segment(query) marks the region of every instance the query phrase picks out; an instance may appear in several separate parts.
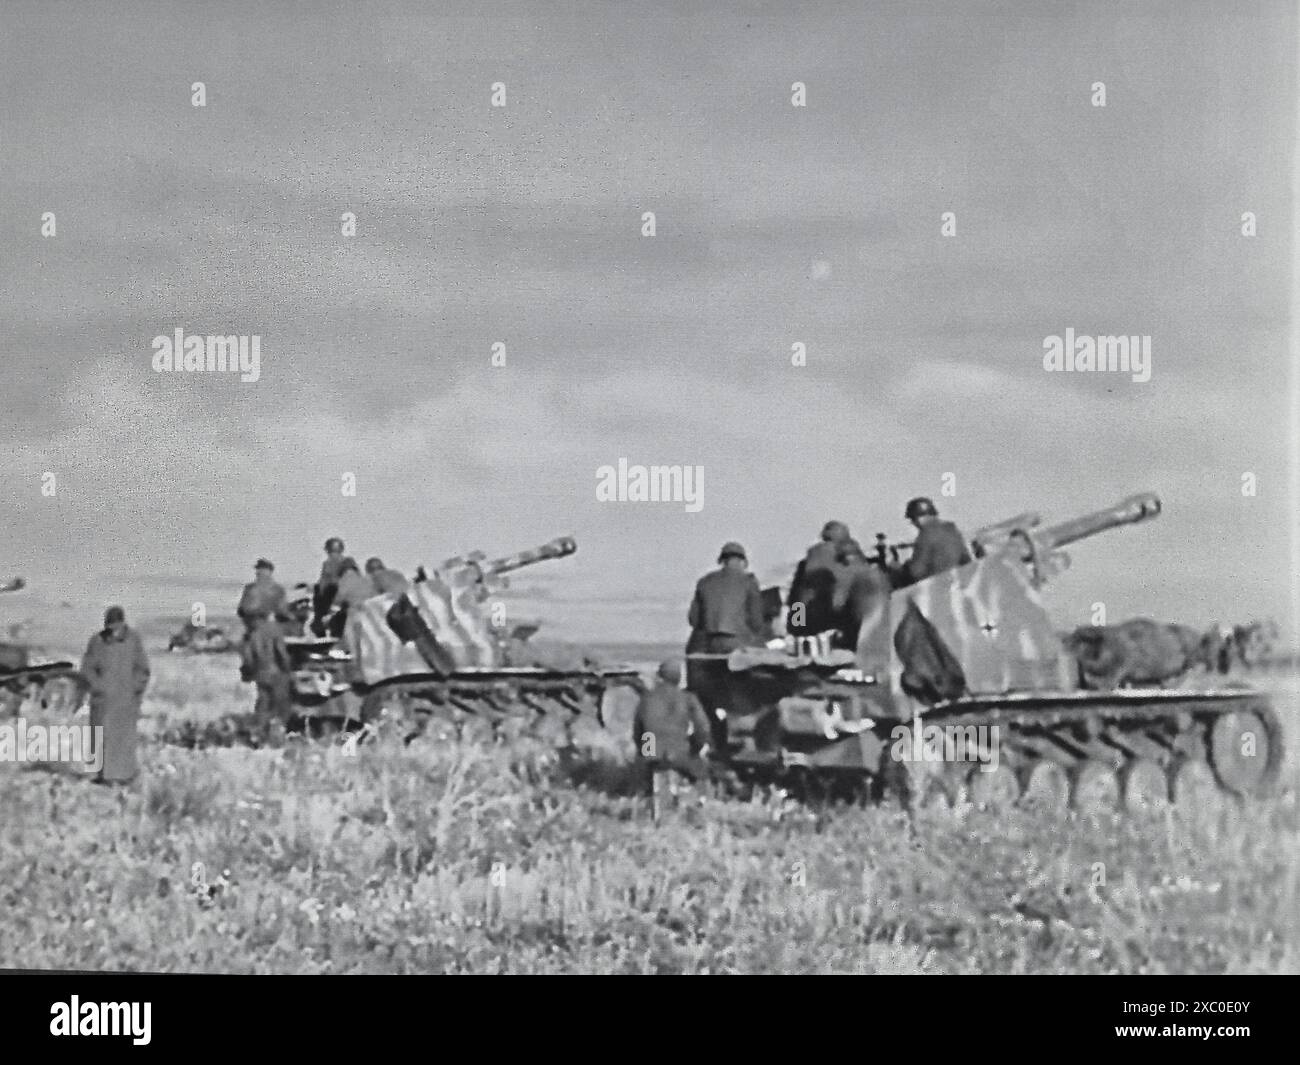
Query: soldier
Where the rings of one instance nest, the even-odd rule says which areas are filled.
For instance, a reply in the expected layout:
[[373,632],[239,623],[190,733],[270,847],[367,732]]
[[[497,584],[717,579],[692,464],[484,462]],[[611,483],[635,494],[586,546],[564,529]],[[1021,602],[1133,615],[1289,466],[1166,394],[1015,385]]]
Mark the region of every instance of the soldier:
[[[699,700],[691,693],[681,688],[682,666],[678,660],[665,660],[657,669],[657,684],[642,695],[634,715],[633,736],[642,791],[654,801],[656,774],[672,770],[692,781],[701,780],[709,774],[706,759],[711,738],[711,724]],[[657,802],[654,807],[655,819],[658,815]]]
[[[686,648],[688,655],[695,653],[724,654],[743,646],[761,644],[764,625],[761,591],[755,577],[747,572],[747,558],[743,547],[735,542],[727,542],[719,554],[720,568],[704,576],[697,584],[688,617],[692,632]],[[708,660],[691,663],[687,686],[701,698],[709,709],[713,748],[723,757],[727,750],[725,714],[732,705],[730,689],[722,673],[726,671]]]
[[823,528],[820,542],[810,547],[805,557],[798,565],[791,583],[787,632],[797,636],[810,636],[834,627],[832,603],[839,545],[850,539],[849,528],[841,521],[828,521]]
[[337,590],[333,600],[338,609],[329,621],[329,634],[337,638],[341,638],[345,630],[348,615],[351,610],[376,594],[372,581],[360,574],[355,558],[345,557],[340,564]]
[[341,574],[341,569],[344,558],[345,543],[339,538],[331,537],[324,544],[326,557],[322,565],[314,596],[312,630],[319,636],[325,635],[325,619],[332,607]]
[[969,563],[971,558],[967,543],[954,523],[940,519],[934,503],[927,497],[920,497],[909,500],[904,515],[918,530],[910,559],[903,566],[900,573],[901,586],[910,585],[938,573]]
[[258,622],[248,641],[247,659],[250,667],[251,677],[258,687],[254,713],[259,724],[266,725],[275,719],[286,724],[292,712],[291,694],[292,690],[292,663],[278,622],[272,617],[265,617]]
[[379,557],[372,557],[366,561],[365,570],[372,583],[375,594],[403,594],[409,590],[410,583],[404,575],[398,571],[388,569]]
[[838,564],[832,603],[835,626],[841,634],[842,646],[856,651],[860,631],[864,626],[870,629],[880,618],[887,603],[891,588],[883,571],[869,560],[856,540],[848,539],[839,543],[836,560]]
[[244,587],[236,613],[244,623],[246,637],[263,617],[280,618],[287,616],[287,598],[283,587],[273,579],[274,564],[265,558],[259,558],[255,564],[255,580]]
[[698,581],[688,617],[693,632],[692,649],[709,653],[726,653],[742,646],[752,646],[759,640],[764,626],[761,592],[756,578],[747,571],[747,558],[743,547],[734,541],[723,546],[718,559],[720,568],[707,574]]
[[302,582],[295,585],[288,598],[287,617],[281,621],[282,632],[287,636],[302,637],[309,635],[309,626],[312,615],[312,590],[310,585]]
[[136,757],[137,725],[143,695],[150,677],[149,664],[138,633],[127,627],[123,608],[113,605],[104,614],[104,629],[90,638],[81,666],[90,694],[90,725],[103,730],[96,739],[103,744],[102,767],[96,779],[98,783],[127,784],[134,778],[138,770]]

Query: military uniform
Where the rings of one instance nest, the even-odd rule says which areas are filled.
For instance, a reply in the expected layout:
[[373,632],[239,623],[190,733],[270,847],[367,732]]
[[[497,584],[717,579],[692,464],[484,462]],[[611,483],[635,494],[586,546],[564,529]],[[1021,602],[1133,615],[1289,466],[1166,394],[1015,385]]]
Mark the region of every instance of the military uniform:
[[644,693],[634,714],[633,735],[638,760],[647,783],[651,774],[661,769],[673,769],[693,780],[701,778],[705,773],[705,764],[700,755],[700,749],[711,741],[711,725],[702,705],[696,696],[675,686],[662,684]]
[[764,625],[761,592],[756,577],[743,570],[722,568],[707,574],[698,581],[688,616],[693,634],[698,633],[699,637],[691,642],[701,645],[695,649],[712,653],[725,653],[742,646],[752,645],[762,631]]
[[255,581],[244,586],[237,610],[238,615],[245,625],[246,632],[251,632],[260,618],[280,618],[286,616],[288,611],[287,595],[283,587],[272,579],[267,571],[263,570]]
[[266,723],[272,720],[287,721],[292,712],[292,666],[287,647],[277,622],[273,619],[262,619],[248,639],[248,658],[253,680],[258,688],[254,713],[260,722]]
[[787,622],[787,631],[793,635],[810,636],[833,627],[832,602],[837,570],[841,568],[836,560],[836,544],[823,541],[810,547],[805,557],[797,566],[791,585],[789,597],[791,610],[787,617],[795,617],[794,606],[803,605],[802,624]]
[[837,564],[835,588],[832,603],[834,625],[842,634],[843,646],[856,651],[860,630],[865,620],[873,618],[887,600],[891,591],[890,581],[879,567],[860,556]]
[[127,783],[137,775],[137,726],[143,695],[150,676],[149,664],[138,633],[124,625],[116,632],[106,621],[106,628],[90,638],[81,666],[81,672],[88,683],[90,695],[90,726],[103,731],[96,736],[96,742],[102,743],[102,764],[98,778],[104,782]]
[[962,535],[954,523],[944,520],[934,519],[919,526],[911,557],[903,567],[906,584],[912,584],[938,573],[969,563],[971,559],[968,547]]

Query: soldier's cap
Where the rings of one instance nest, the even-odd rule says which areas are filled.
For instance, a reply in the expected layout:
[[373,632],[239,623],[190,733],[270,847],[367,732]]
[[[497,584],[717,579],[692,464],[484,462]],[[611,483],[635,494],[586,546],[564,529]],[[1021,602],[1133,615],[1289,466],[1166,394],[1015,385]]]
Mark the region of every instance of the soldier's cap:
[[305,601],[310,601],[312,598],[312,592],[310,586],[304,583],[298,583],[293,589],[288,598],[290,603],[297,603]]
[[256,562],[254,568],[256,570],[261,570],[274,571],[275,568],[272,562],[265,558],[259,558]]
[[107,627],[115,623],[125,622],[126,618],[125,613],[122,607],[114,605],[106,609],[104,616],[104,626]]
[[909,501],[905,510],[905,518],[909,520],[922,516],[937,516],[938,512],[932,500],[927,497],[916,497]]
[[821,534],[823,540],[829,542],[837,542],[849,539],[850,535],[849,529],[845,523],[835,520],[831,520],[824,525]]
[[324,549],[327,553],[336,550],[341,553],[345,548],[344,543],[340,538],[332,537],[325,542]]
[[339,564],[339,573],[341,574],[350,570],[359,572],[357,564],[353,557],[347,555]]
[[722,562],[731,557],[736,557],[747,561],[747,556],[744,547],[737,542],[731,541],[724,544],[718,557],[718,561]]
[[385,565],[379,557],[375,556],[368,559],[365,564],[365,569],[367,573],[377,572],[386,569]]
[[680,685],[683,669],[681,659],[664,659],[657,668],[657,676],[664,681],[676,685]]

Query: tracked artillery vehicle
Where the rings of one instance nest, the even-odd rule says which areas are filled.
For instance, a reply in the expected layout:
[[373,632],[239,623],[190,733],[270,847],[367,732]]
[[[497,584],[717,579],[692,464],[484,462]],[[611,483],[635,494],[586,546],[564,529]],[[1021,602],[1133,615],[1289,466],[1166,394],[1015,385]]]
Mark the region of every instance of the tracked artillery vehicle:
[[[27,708],[38,707],[51,712],[70,713],[76,710],[84,699],[87,687],[83,678],[72,662],[45,660],[42,655],[24,643],[0,642],[0,719],[25,713]],[[23,578],[15,578],[0,587],[0,593],[18,591],[26,586]]]
[[1282,731],[1266,696],[1247,687],[1222,684],[1221,677],[1177,678],[1179,686],[1091,688],[1049,619],[1040,594],[1046,582],[1068,559],[1061,549],[1074,542],[1159,516],[1160,500],[1146,493],[1097,512],[1044,528],[1037,514],[1023,514],[980,531],[973,539],[975,561],[889,592],[862,626],[853,650],[742,649],[725,656],[692,655],[695,691],[725,713],[729,764],[742,779],[794,782],[811,791],[836,791],[893,785],[917,800],[1013,801],[1024,798],[1084,806],[1167,802],[1216,791],[1242,797],[1262,794],[1275,782],[1282,760]]
[[599,715],[603,696],[608,687],[640,684],[637,672],[630,668],[603,668],[577,654],[538,654],[526,643],[538,624],[506,624],[504,608],[488,600],[506,585],[505,573],[575,553],[576,541],[566,537],[509,556],[487,560],[481,552],[448,559],[427,576],[421,571],[405,591],[374,595],[350,611],[342,640],[292,637],[286,639],[293,665],[293,702],[302,717],[328,726],[373,721],[386,712],[420,724],[431,717],[499,723],[507,719],[530,722],[541,716],[567,723],[579,712]]

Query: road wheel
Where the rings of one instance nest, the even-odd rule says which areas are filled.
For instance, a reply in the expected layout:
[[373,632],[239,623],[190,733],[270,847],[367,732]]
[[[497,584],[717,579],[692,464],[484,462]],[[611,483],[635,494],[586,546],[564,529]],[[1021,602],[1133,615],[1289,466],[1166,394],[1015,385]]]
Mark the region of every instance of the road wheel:
[[1266,707],[1253,707],[1220,715],[1211,723],[1208,740],[1209,762],[1221,787],[1232,794],[1243,797],[1265,794],[1276,778],[1281,762],[1281,734],[1276,718]]
[[1059,764],[1050,760],[1044,759],[1036,762],[1027,775],[1022,801],[1025,805],[1048,810],[1064,810],[1069,806],[1070,796],[1070,783],[1068,771]]
[[1094,813],[1114,811],[1120,807],[1122,794],[1117,773],[1112,767],[1102,762],[1085,761],[1074,775],[1071,797],[1072,804],[1078,811]]
[[977,766],[971,770],[967,778],[967,789],[970,801],[980,809],[1010,806],[1016,802],[1020,794],[1019,784],[1013,771],[1005,762],[1000,762],[994,770],[982,765]]
[[1149,759],[1134,759],[1126,764],[1120,775],[1125,809],[1133,811],[1141,810],[1156,811],[1167,809],[1171,800],[1170,779],[1164,768]]

